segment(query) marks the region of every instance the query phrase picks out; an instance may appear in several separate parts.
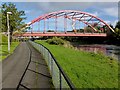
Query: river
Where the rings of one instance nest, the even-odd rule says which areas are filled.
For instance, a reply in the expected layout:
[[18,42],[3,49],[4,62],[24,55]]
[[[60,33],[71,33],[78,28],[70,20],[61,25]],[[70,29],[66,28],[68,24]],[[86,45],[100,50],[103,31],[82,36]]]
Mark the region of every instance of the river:
[[85,45],[79,45],[73,44],[73,46],[79,48],[77,49],[84,50],[90,52],[98,53],[99,52],[104,53],[106,55],[116,59],[120,61],[120,46],[112,45],[103,45],[99,44]]

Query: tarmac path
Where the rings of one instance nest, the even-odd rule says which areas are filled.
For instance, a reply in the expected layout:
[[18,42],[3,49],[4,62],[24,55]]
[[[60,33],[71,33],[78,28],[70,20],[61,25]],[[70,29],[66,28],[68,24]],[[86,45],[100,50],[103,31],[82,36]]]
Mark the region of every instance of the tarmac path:
[[[25,42],[23,42],[15,49],[14,53],[4,60],[3,59],[2,66],[2,86],[3,90],[5,89],[3,88],[12,88],[16,89],[17,87],[18,85],[19,87],[20,88],[29,88],[27,89],[36,88],[53,88],[52,80],[50,75],[49,72],[47,65],[44,59],[43,59],[41,54],[29,44]],[[31,61],[27,70],[20,84],[22,85],[19,85],[20,80],[26,68],[29,61],[30,53],[29,55],[31,49],[32,52],[31,57]]]

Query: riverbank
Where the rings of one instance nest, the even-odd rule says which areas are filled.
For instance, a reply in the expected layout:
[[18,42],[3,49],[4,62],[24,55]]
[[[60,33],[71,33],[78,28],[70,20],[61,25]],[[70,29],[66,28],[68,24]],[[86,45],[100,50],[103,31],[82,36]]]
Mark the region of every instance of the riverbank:
[[52,53],[58,62],[69,77],[77,89],[78,88],[118,88],[118,64],[117,60],[112,59],[101,54],[96,54],[88,52],[76,50],[72,48],[68,48],[60,45],[51,45],[43,41],[36,40],[35,42],[40,43],[47,47]]
[[71,45],[74,46],[74,47],[80,49],[78,50],[82,50],[90,52],[99,53],[100,52],[104,54],[105,55],[118,60],[120,61],[120,46],[115,45],[103,44],[82,44],[78,42],[71,42]]

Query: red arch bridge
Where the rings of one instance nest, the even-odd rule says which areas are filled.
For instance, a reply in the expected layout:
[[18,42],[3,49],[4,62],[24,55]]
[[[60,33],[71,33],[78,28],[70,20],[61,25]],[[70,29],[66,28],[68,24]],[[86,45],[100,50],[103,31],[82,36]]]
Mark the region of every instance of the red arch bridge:
[[63,11],[59,11],[46,14],[42,15],[28,23],[25,27],[28,27],[29,25],[29,29],[27,29],[27,32],[22,34],[16,34],[16,36],[25,37],[29,37],[34,36],[32,37],[49,36],[92,36],[105,37],[107,36],[107,32],[111,31],[114,32],[114,30],[105,22],[101,19],[96,16],[93,15],[85,12],[72,10],[61,10]]

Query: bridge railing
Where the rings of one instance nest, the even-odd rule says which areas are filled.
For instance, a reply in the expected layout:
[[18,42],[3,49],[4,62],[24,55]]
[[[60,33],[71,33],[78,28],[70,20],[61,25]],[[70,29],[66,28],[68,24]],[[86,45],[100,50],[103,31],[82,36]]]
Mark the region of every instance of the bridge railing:
[[55,58],[54,58],[52,54],[49,50],[50,49],[48,49],[44,46],[42,44],[38,44],[32,41],[28,41],[31,42],[29,43],[33,45],[32,46],[38,50],[40,52],[47,63],[50,73],[52,77],[52,82],[53,80],[54,87],[61,90],[62,88],[66,89],[65,88],[73,90],[75,88],[73,84],[72,84],[70,80],[60,66],[57,62]]

